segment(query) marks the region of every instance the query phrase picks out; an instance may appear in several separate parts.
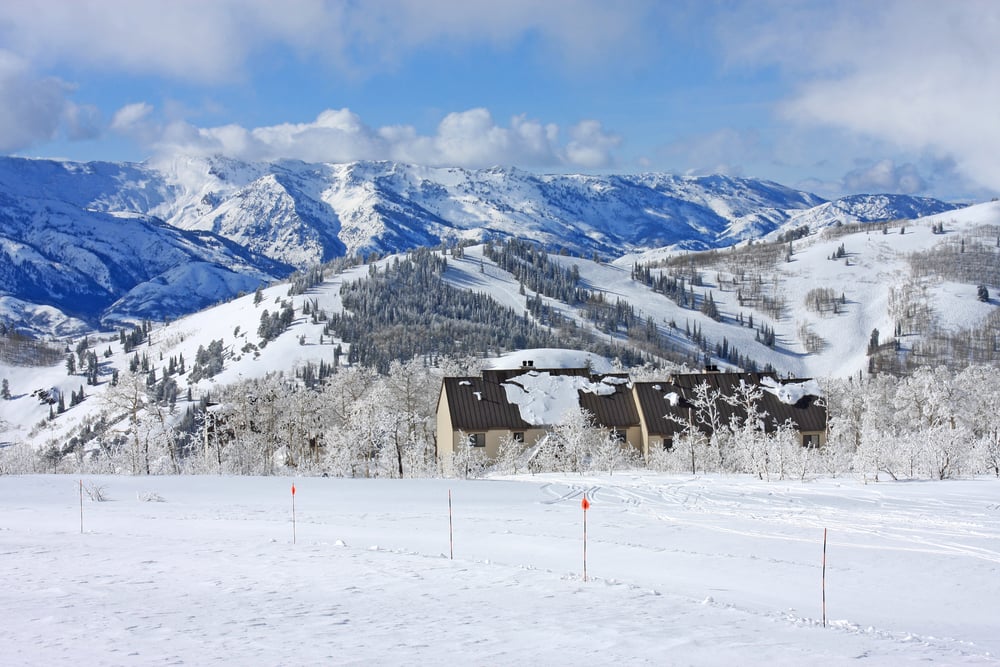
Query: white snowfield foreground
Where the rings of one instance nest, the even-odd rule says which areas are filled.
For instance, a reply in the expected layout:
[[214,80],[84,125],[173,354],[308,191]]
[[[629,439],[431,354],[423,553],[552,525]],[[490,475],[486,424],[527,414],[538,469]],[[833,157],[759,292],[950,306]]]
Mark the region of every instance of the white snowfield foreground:
[[[1000,664],[1000,480],[863,484],[853,479],[768,483],[743,478],[621,474],[612,477],[538,476],[505,481],[296,479],[294,543],[290,478],[84,477],[84,487],[107,501],[80,500],[79,478],[64,476],[0,477],[0,642],[3,665],[369,665],[380,664],[557,665],[771,665],[916,664],[971,665]],[[826,581],[827,626],[822,626],[821,589],[823,529],[828,529]],[[583,579],[583,494],[589,498],[586,583]],[[454,559],[449,558],[448,490],[453,497]]]

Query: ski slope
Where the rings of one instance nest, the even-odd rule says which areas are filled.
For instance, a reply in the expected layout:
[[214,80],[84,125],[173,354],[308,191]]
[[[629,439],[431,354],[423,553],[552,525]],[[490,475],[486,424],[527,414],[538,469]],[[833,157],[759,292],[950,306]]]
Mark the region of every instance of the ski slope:
[[[1000,663],[1000,626],[994,611],[1000,594],[1000,484],[994,479],[864,485],[852,479],[765,483],[745,478],[675,476],[622,472],[612,476],[545,476],[480,480],[374,480],[202,477],[84,477],[86,489],[103,488],[107,502],[80,501],[79,480],[70,476],[7,476],[0,487],[0,606],[6,610],[0,629],[4,665],[254,665],[487,664],[770,665],[984,665]],[[583,496],[592,502],[587,515],[587,581],[583,580]],[[827,531],[825,628],[822,602],[823,530]],[[453,560],[449,538],[448,493],[453,503]]]

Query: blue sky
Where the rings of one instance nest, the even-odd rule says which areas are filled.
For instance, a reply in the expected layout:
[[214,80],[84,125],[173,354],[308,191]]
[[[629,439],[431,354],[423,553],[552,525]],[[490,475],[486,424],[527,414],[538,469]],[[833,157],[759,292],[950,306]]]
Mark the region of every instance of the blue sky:
[[93,0],[13,0],[0,6],[0,151],[8,154],[86,160],[141,160],[175,153],[228,155],[243,159],[329,161],[392,159],[438,166],[484,167],[498,164],[545,172],[628,172],[717,173],[766,178],[831,197],[854,192],[893,192],[972,201],[1000,194],[1000,55],[1000,2],[973,0],[796,1],[514,0],[498,2],[417,0]]

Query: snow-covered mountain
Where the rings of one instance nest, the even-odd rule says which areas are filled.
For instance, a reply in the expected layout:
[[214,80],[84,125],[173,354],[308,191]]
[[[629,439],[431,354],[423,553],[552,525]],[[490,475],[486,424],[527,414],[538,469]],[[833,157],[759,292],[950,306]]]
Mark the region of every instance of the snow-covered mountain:
[[[719,313],[714,318],[695,305],[685,305],[631,276],[631,264],[552,255],[549,260],[567,268],[575,266],[581,284],[608,301],[620,300],[696,368],[705,358],[728,367],[733,363],[717,353],[724,345],[760,366],[801,377],[852,377],[872,370],[872,333],[880,331],[881,363],[898,359],[932,364],[997,363],[992,344],[997,334],[999,281],[995,240],[1000,233],[1000,203],[992,202],[881,229],[829,228],[794,240],[793,255],[784,256],[785,244],[742,244],[738,250],[699,257],[701,284],[690,289],[700,301],[711,293]],[[311,316],[320,311],[333,318],[345,312],[343,286],[384,274],[398,259],[394,256],[332,274],[303,294],[289,295],[288,285],[280,283],[164,324],[157,324],[138,352],[161,371],[173,357],[187,359],[189,373],[201,350],[220,340],[225,355],[220,370],[211,378],[196,379],[182,372],[175,377],[182,393],[190,386],[195,400],[233,383],[283,372],[290,378],[305,369],[349,361],[351,345],[342,329],[327,330],[325,320]],[[13,400],[0,401],[0,442],[65,440],[100,409],[115,369],[125,374],[137,353],[121,343],[118,334],[91,335],[90,348],[100,354],[100,384],[86,387],[88,401],[55,420],[47,420],[51,406],[35,398],[40,389],[67,395],[83,387],[83,375],[67,373],[63,343],[47,365],[23,366],[0,358],[0,379],[8,379]],[[527,302],[535,298],[595,341],[615,339],[620,346],[630,345],[626,330],[598,329],[580,304],[523,291],[519,279],[485,256],[484,246],[472,246],[457,254],[448,253],[443,279],[449,286],[479,294],[542,326],[545,322],[528,311]],[[293,316],[289,328],[265,343],[259,329],[267,311],[275,314],[287,304]],[[939,273],[946,264],[955,268],[972,259],[988,268],[965,277]],[[753,300],[748,287],[756,282],[772,305]],[[363,339],[378,339],[384,332],[367,328]],[[671,267],[656,267],[653,274],[670,275]],[[986,300],[978,292],[979,283],[989,288]],[[975,357],[976,340],[988,346]],[[761,330],[774,333],[769,343]]]
[[222,157],[174,159],[145,163],[77,163],[0,157],[0,318],[37,333],[66,333],[112,320],[173,317],[193,311],[299,269],[345,255],[398,252],[416,247],[496,237],[518,237],[583,256],[597,254],[608,260],[657,248],[695,250],[721,247],[790,227],[917,217],[954,208],[943,202],[890,195],[852,197],[833,202],[771,182],[722,176],[691,178],[660,174],[606,176],[538,175],[511,168],[473,170],[423,167],[390,162],[310,164],[300,162],[246,163]]
[[[142,210],[162,203],[168,191],[151,187],[145,192],[141,184],[150,182],[143,168],[125,165],[56,163],[47,161],[4,159],[0,174],[0,318],[27,332],[68,334],[123,319],[163,319],[189,313],[288,274],[292,267],[256,253],[212,232],[179,229]],[[109,204],[111,194],[117,196],[115,207]],[[115,189],[115,183],[128,183],[128,187]]]
[[909,220],[943,212],[956,208],[937,200],[928,198],[900,195],[876,194],[878,195],[850,195],[834,201],[827,202],[806,210],[793,213],[785,226],[791,228],[808,225],[813,230],[834,224],[865,223],[899,220]]

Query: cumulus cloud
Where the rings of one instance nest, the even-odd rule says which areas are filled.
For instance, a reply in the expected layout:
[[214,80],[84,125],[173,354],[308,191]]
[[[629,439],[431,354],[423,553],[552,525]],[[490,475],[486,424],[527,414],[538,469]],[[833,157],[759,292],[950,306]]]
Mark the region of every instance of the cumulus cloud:
[[[972,182],[995,189],[1000,185],[1000,129],[995,120],[1000,104],[1000,51],[996,47],[996,36],[1000,30],[1000,3],[984,0],[941,2],[934,0],[889,0],[873,3],[858,0],[834,3],[796,2],[773,3],[768,11],[759,3],[748,3],[725,19],[722,31],[731,66],[778,65],[794,85],[794,91],[779,109],[783,118],[798,123],[835,127],[886,142],[908,151],[925,151],[954,160],[956,169]],[[903,180],[900,184],[912,188],[913,180]]]
[[411,125],[396,125],[373,128],[348,108],[324,110],[313,122],[284,124],[248,129],[235,124],[201,129],[182,120],[158,125],[150,116],[151,107],[143,102],[122,108],[115,116],[113,126],[119,131],[146,143],[157,152],[196,155],[222,154],[246,160],[298,159],[309,162],[340,162],[383,159],[437,166],[481,167],[516,164],[521,166],[591,168],[605,167],[614,163],[614,151],[622,143],[618,136],[605,130],[598,121],[584,120],[568,130],[568,141],[563,142],[559,126],[544,124],[521,115],[513,117],[507,126],[498,124],[487,109],[479,108],[446,114],[432,134],[421,134]]
[[570,129],[571,140],[566,147],[566,156],[569,163],[589,168],[596,168],[609,166],[612,162],[613,151],[618,148],[621,143],[621,138],[616,135],[607,133],[599,122],[594,120],[585,120]]

